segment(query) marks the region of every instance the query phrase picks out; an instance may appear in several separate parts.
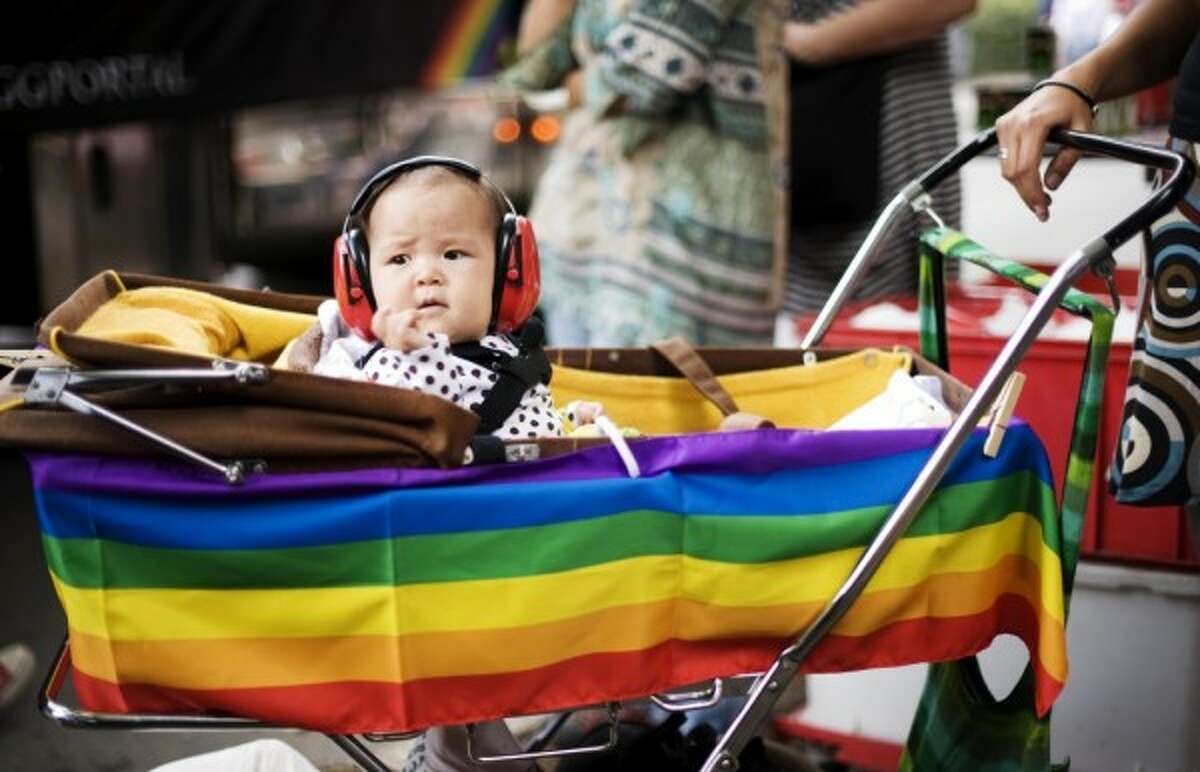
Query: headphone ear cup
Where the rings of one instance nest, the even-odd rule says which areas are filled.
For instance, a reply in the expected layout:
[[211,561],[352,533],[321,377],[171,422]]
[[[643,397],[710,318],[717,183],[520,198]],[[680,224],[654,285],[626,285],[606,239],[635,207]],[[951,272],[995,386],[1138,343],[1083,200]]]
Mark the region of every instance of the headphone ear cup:
[[497,267],[503,271],[499,308],[496,327],[498,332],[506,333],[522,327],[535,310],[540,294],[540,264],[532,224],[527,218],[509,213],[501,227],[509,229],[507,234],[502,233],[501,238],[506,247],[503,260]]
[[361,230],[354,228],[342,234],[335,242],[333,252],[333,274],[335,295],[343,321],[359,337],[369,342],[375,339],[371,326],[375,309],[369,281],[367,257],[363,250],[364,245]]

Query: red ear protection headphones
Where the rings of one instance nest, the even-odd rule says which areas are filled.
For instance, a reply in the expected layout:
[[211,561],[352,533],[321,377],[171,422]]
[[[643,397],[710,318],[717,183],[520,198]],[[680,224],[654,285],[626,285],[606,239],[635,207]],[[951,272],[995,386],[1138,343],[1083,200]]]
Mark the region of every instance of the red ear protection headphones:
[[396,178],[406,173],[425,166],[441,166],[494,189],[504,201],[507,209],[500,222],[496,238],[496,262],[489,332],[507,333],[522,327],[536,307],[540,291],[540,271],[533,229],[528,219],[518,214],[508,197],[473,165],[455,158],[436,156],[418,156],[387,166],[366,182],[353,201],[333,250],[333,273],[335,294],[343,320],[361,338],[372,342],[371,322],[377,307],[371,283],[369,247],[362,215],[374,198]]

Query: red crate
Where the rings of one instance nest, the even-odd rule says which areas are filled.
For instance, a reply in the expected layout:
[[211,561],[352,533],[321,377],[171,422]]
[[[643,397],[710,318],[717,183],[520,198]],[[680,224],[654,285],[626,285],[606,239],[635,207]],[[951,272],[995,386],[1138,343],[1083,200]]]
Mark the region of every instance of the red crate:
[[[1200,568],[1191,546],[1183,507],[1136,507],[1118,503],[1107,490],[1106,476],[1120,428],[1125,384],[1128,376],[1131,348],[1128,343],[1114,343],[1110,354],[1098,440],[1097,463],[1082,542],[1085,556],[1139,563]],[[1028,376],[1015,412],[1033,426],[1047,448],[1056,481],[1060,488],[1068,453],[1073,417],[1087,344],[1081,341],[1041,339],[1035,343],[1017,368]],[[975,387],[997,356],[1005,339],[987,334],[978,323],[996,312],[1005,293],[1016,293],[1027,300],[1030,296],[1021,289],[990,287],[969,294],[952,290],[948,305],[949,358],[951,373],[966,383]],[[854,348],[900,344],[918,349],[918,334],[914,331],[852,328],[849,322],[864,305],[845,309],[822,341],[823,346]],[[893,297],[890,301],[911,312],[916,310],[916,299]],[[795,324],[801,337],[813,317],[800,317]],[[1071,318],[1063,312],[1056,322]]]

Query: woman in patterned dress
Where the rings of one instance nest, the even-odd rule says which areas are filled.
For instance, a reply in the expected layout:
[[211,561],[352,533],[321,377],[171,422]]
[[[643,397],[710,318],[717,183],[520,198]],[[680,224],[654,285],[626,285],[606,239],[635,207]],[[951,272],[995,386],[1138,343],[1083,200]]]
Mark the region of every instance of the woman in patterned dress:
[[785,68],[779,44],[787,0],[579,0],[563,22],[531,48],[505,77],[521,89],[557,87],[576,71],[580,104],[565,117],[562,134],[537,188],[529,214],[537,230],[544,283],[543,304],[552,344],[634,346],[677,334],[699,344],[770,344],[781,285],[785,253],[783,214]]

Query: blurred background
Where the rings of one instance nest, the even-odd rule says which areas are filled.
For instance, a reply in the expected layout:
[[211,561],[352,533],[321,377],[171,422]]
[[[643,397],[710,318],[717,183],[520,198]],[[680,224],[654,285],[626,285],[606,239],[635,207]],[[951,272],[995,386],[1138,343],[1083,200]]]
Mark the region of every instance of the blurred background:
[[[13,292],[0,305],[0,349],[32,345],[34,323],[86,279],[108,268],[287,291],[329,294],[329,254],[349,201],[369,174],[392,160],[425,152],[459,156],[481,167],[523,210],[558,136],[560,113],[552,96],[530,104],[495,83],[494,74],[513,56],[522,0],[444,0],[440,2],[225,0],[113,0],[101,3],[46,0],[7,9],[0,35],[0,220],[5,224],[4,276]],[[1155,516],[1116,507],[1097,482],[1072,619],[1073,682],[1056,709],[1056,747],[1072,749],[1076,769],[1186,769],[1200,757],[1194,722],[1200,713],[1200,672],[1193,663],[1200,638],[1200,569],[1188,545],[1182,510],[1170,507]],[[990,124],[1052,70],[1092,49],[1137,3],[1124,0],[980,0],[974,15],[951,33],[957,115],[963,139]],[[1002,181],[993,158],[983,158],[963,171],[963,230],[1001,255],[1050,266],[1129,211],[1151,188],[1141,168],[1088,158],[1058,194],[1053,223],[1037,224]],[[23,639],[48,659],[64,625],[46,577],[23,462],[11,452],[0,458],[1,487],[9,503],[0,537],[4,591],[0,593],[0,643]],[[124,733],[65,732],[25,707],[0,723],[0,769],[135,769],[237,740],[132,738]],[[845,749],[864,736],[888,743],[881,769],[905,733],[923,674],[918,668],[881,681],[868,674],[809,679],[809,706],[797,716],[797,734],[818,726],[837,732]],[[1161,144],[1171,100],[1170,83],[1102,107],[1096,130]],[[994,355],[1003,326],[1019,318],[999,295],[976,291],[961,296],[983,359]],[[836,327],[828,342],[854,346],[898,342],[910,319],[902,315]],[[1047,343],[1047,384],[1061,394],[1060,364],[1076,374],[1082,343]],[[1119,412],[1132,329],[1115,348],[1110,408]],[[1131,245],[1118,254],[1123,294],[1134,293],[1137,251]],[[1065,452],[1066,427],[1046,431],[1032,419],[1053,453]],[[1061,414],[1054,399],[1026,398],[1022,409]],[[778,343],[793,342],[808,320],[782,323]],[[329,759],[320,737],[301,747],[315,759]],[[1131,666],[1128,651],[1150,651]],[[969,371],[973,349],[959,347]]]
[[[327,294],[326,261],[346,204],[368,174],[390,160],[422,152],[458,155],[479,165],[523,208],[558,133],[558,113],[533,109],[490,77],[512,56],[522,0],[460,0],[436,3],[307,2],[300,8],[269,0],[209,2],[200,10],[180,0],[89,3],[54,0],[11,11],[0,37],[0,201],[8,235],[7,276],[24,290],[0,305],[4,339],[28,338],[30,325],[90,275],[107,268]],[[963,134],[986,126],[1058,63],[1082,54],[1118,24],[1133,0],[1061,0],[1053,5],[1033,0],[982,0],[974,16],[952,35]],[[1163,125],[1169,105],[1169,85],[1105,110],[1100,128],[1110,133],[1136,132]],[[986,210],[985,198],[965,203]]]
[[95,272],[112,268],[303,292],[328,293],[328,254],[348,202],[369,174],[391,160],[426,152],[460,156],[482,167],[521,207],[526,204],[547,148],[559,133],[555,115],[540,116],[488,78],[513,50],[520,0],[465,0],[437,3],[344,3],[213,2],[198,10],[193,3],[125,1],[102,3],[49,2],[0,31],[0,209],[10,230],[8,276],[27,289],[0,306],[0,320],[11,340],[29,336],[25,328]]

